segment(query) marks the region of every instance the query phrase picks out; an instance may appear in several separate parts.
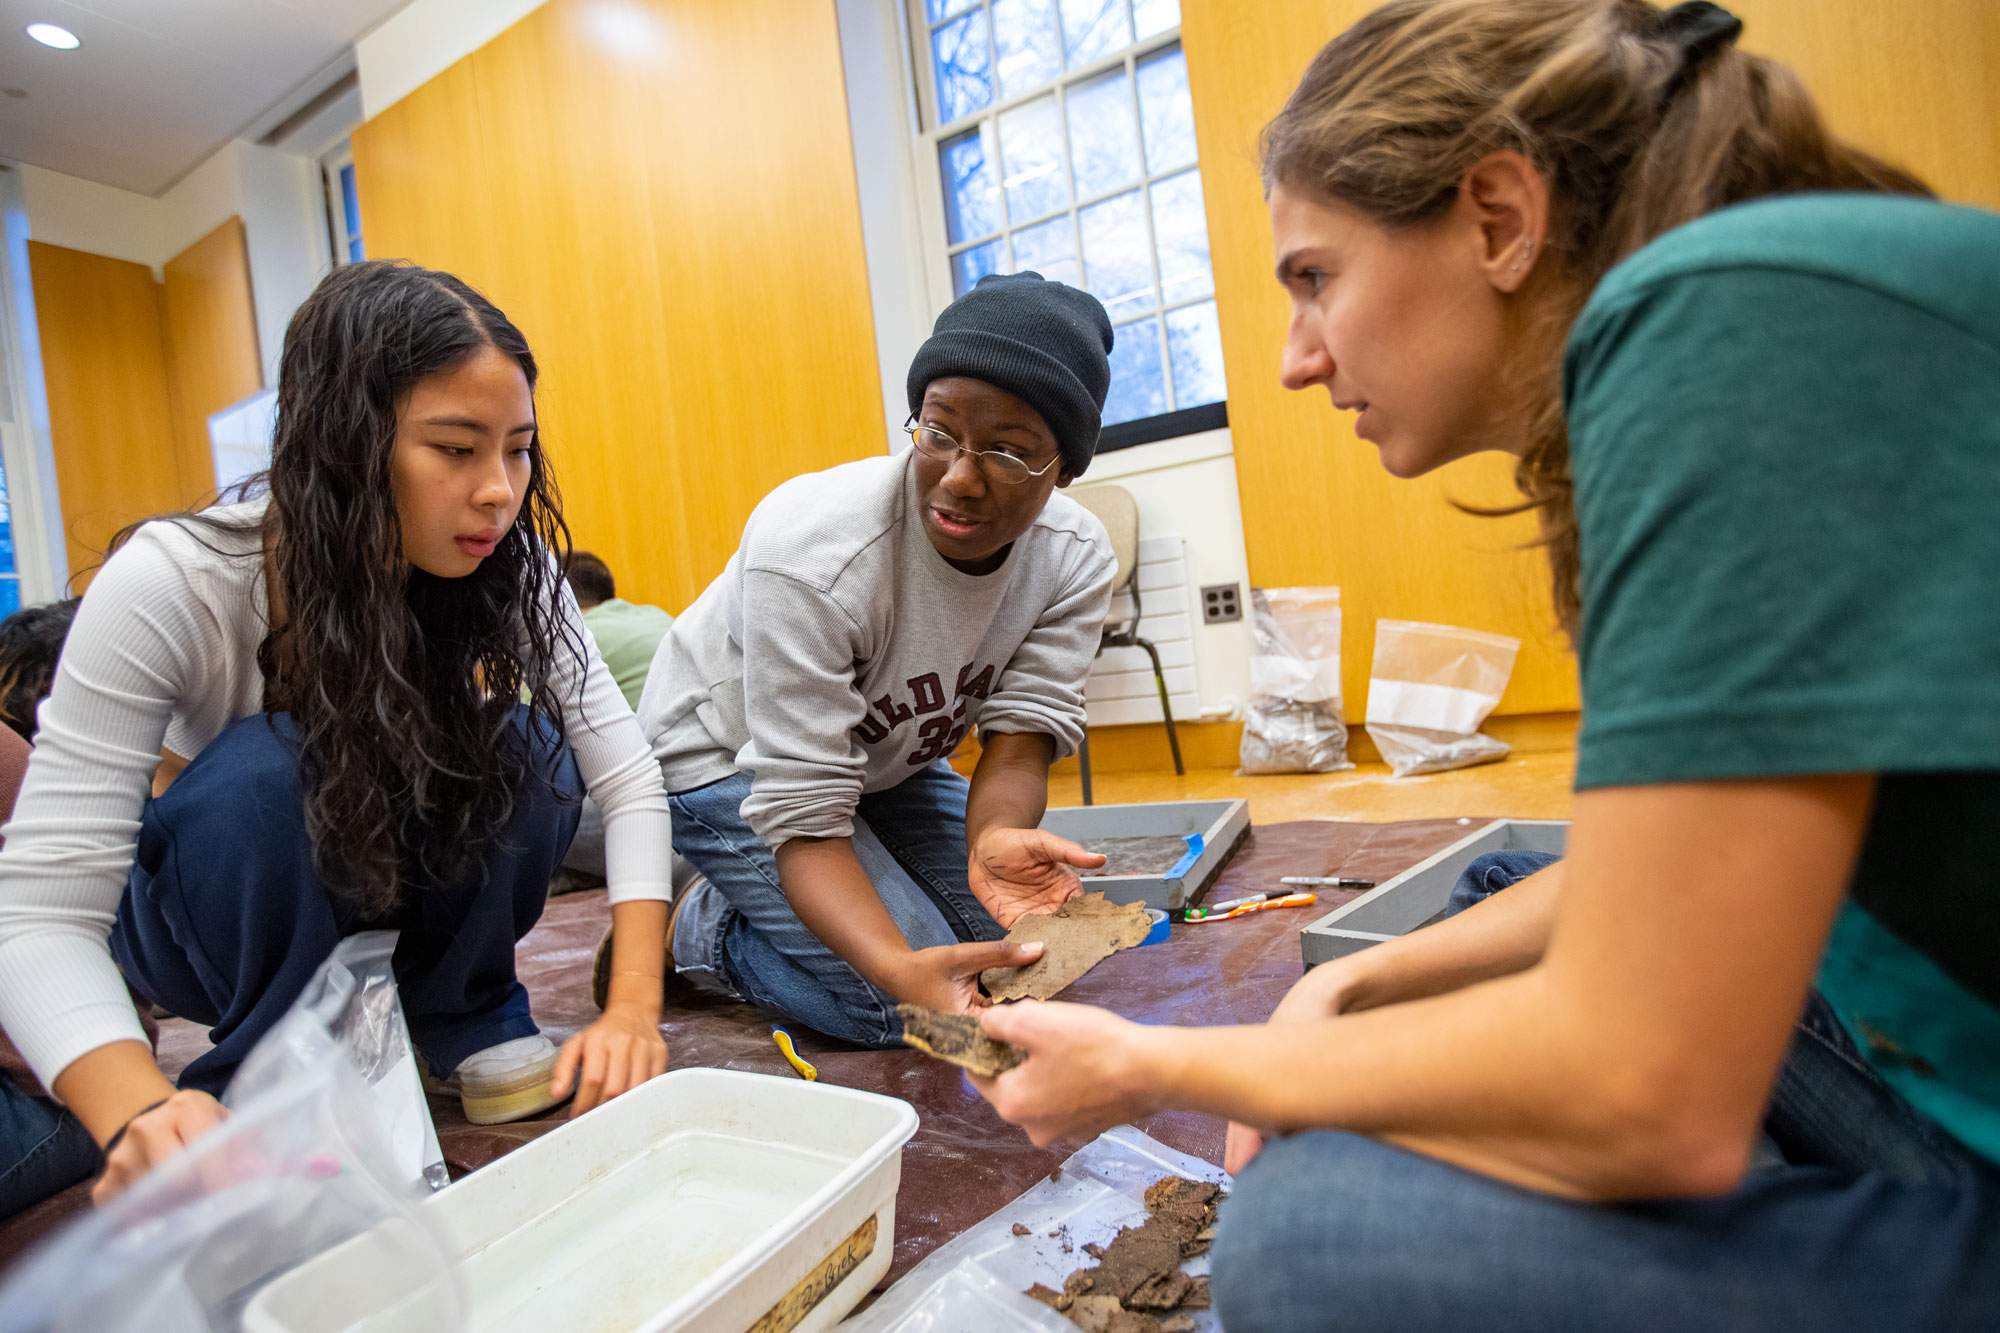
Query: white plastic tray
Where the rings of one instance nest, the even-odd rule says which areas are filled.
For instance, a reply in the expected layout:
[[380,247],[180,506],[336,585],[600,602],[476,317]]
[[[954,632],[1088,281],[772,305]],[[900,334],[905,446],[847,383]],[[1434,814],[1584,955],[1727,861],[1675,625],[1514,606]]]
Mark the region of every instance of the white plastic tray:
[[[480,1169],[418,1205],[458,1253],[471,1333],[702,1333],[771,1328],[810,1332],[831,1327],[880,1279],[891,1259],[901,1148],[917,1129],[917,1113],[903,1101],[851,1089],[736,1071],[689,1069],[671,1072]],[[367,1246],[351,1242],[295,1270],[262,1290],[245,1312],[245,1333],[431,1333],[415,1312],[375,1311],[356,1321],[351,1301],[356,1265],[369,1262]]]

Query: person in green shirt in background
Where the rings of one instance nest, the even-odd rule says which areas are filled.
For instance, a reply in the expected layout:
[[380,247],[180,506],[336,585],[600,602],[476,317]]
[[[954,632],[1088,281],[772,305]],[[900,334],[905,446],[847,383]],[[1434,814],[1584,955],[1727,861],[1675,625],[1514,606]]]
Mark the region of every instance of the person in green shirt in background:
[[1664,11],[1634,0],[1390,0],[1325,47],[1263,138],[1278,274],[1293,307],[1281,378],[1293,390],[1322,387],[1392,474],[1412,478],[1484,449],[1509,452],[1548,543],[1557,609],[1578,650],[1583,710],[1568,855],[1441,922],[1314,969],[1262,1027],[1142,1027],[1086,1005],[1027,1002],[986,1011],[981,1025],[1027,1058],[979,1090],[1039,1144],[1182,1108],[1232,1120],[1224,1163],[1239,1173],[1213,1245],[1215,1308],[1230,1333],[1324,1329],[2000,1329],[2000,215],[1937,203],[1919,181],[1833,137],[1795,74],[1734,44],[1742,23],[1702,0]]
[[651,663],[660,643],[672,625],[674,617],[657,606],[631,603],[617,597],[614,576],[604,560],[587,551],[574,551],[564,566],[565,576],[601,655],[627,701],[636,709]]
[[[635,708],[645,685],[652,659],[675,618],[657,606],[631,603],[617,597],[614,576],[606,563],[592,552],[573,550],[564,566],[564,574],[599,653],[625,699]],[[552,895],[600,887],[605,883],[605,837],[603,816],[596,804],[585,796],[577,830],[549,889]],[[692,876],[691,867],[675,856],[672,877],[676,897]]]

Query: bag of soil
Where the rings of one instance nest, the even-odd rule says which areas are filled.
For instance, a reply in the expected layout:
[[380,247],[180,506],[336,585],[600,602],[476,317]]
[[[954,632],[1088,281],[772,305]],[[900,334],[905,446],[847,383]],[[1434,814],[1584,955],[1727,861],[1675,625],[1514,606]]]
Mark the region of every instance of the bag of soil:
[[1240,748],[1240,773],[1333,772],[1354,767],[1346,753],[1347,732],[1342,709],[1340,670],[1341,613],[1338,587],[1250,589],[1251,621],[1254,649],[1251,661],[1251,693]]
[[1510,752],[1510,745],[1477,731],[1505,692],[1519,647],[1519,639],[1459,627],[1398,620],[1378,620],[1365,726],[1397,777],[1448,770],[1499,760]]
[[[416,1203],[430,1190],[425,1170],[436,1143],[408,1120],[407,1095],[420,1095],[413,1069],[401,1073],[408,1044],[387,956],[395,935],[369,932],[343,942],[290,1009],[251,1050],[223,1097],[229,1118],[133,1184],[104,1208],[75,1217],[0,1285],[0,1333],[327,1333],[359,1327],[420,1328],[445,1333],[465,1327],[465,1298],[451,1245]],[[338,1246],[350,1256],[336,1289],[308,1282],[281,1296],[273,1280]]]

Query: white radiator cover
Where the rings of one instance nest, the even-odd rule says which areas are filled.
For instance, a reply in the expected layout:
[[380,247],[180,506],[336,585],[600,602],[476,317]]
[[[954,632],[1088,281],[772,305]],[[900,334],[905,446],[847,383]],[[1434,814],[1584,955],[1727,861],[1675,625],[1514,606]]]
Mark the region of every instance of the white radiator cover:
[[[1135,582],[1140,592],[1143,614],[1137,634],[1153,643],[1159,652],[1176,723],[1199,721],[1203,707],[1193,637],[1197,622],[1183,539],[1175,535],[1141,538]],[[1086,687],[1087,717],[1091,727],[1162,722],[1161,708],[1150,660],[1141,648],[1107,649],[1095,659]],[[1132,614],[1129,594],[1113,597],[1107,624],[1120,625]]]

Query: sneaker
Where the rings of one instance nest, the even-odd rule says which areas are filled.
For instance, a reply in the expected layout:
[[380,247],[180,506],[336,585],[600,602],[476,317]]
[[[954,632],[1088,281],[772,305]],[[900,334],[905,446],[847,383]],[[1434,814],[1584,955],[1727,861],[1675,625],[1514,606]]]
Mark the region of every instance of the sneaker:
[[552,1078],[559,1051],[545,1035],[537,1034],[497,1044],[466,1058],[439,1086],[441,1090],[459,1094],[466,1119],[473,1124],[486,1125],[512,1122],[539,1114],[570,1099],[553,1095]]

